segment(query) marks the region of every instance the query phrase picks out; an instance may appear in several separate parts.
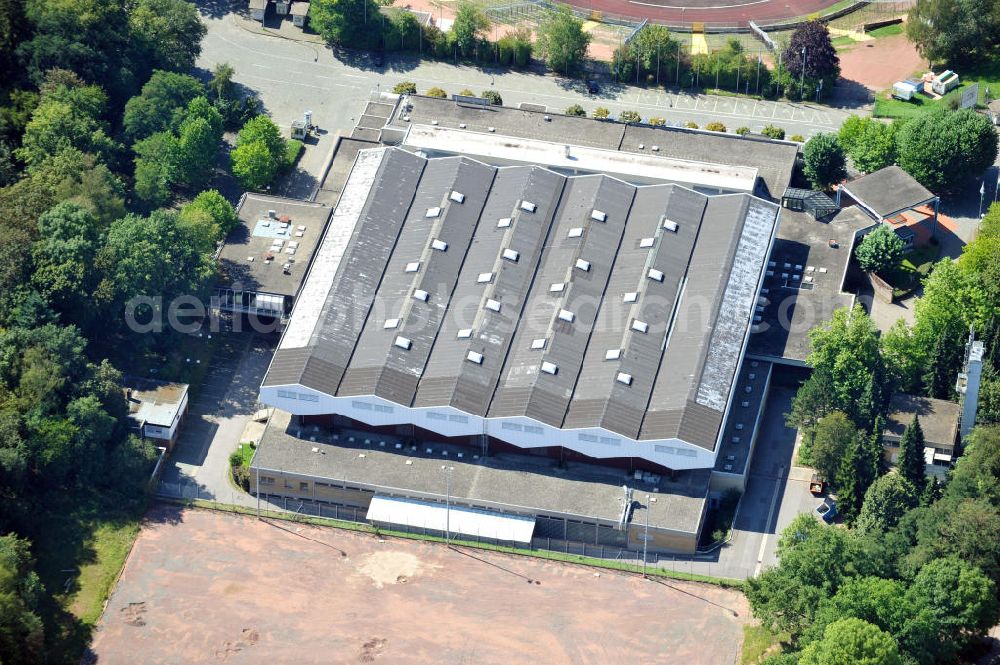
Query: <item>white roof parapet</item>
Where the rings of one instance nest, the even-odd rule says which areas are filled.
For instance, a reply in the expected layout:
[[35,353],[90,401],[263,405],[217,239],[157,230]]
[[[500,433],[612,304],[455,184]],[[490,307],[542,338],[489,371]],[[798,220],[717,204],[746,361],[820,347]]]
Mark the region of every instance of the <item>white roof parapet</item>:
[[573,146],[571,153],[567,155],[565,144],[421,124],[411,126],[404,141],[404,146],[467,155],[489,161],[531,163],[556,168],[590,171],[655,181],[683,183],[740,192],[753,192],[758,174],[757,168],[724,165],[591,147]]

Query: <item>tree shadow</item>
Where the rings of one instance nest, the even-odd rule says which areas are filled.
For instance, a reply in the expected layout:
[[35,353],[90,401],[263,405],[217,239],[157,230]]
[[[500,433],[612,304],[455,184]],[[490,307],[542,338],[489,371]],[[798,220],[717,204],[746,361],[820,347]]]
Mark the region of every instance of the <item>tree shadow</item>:
[[235,13],[246,14],[247,3],[234,0],[194,0],[195,5],[200,14],[213,18],[221,18],[230,13],[237,12]]
[[849,109],[860,109],[869,105],[874,102],[874,93],[859,82],[848,79],[841,78],[834,87],[826,102],[831,105]]

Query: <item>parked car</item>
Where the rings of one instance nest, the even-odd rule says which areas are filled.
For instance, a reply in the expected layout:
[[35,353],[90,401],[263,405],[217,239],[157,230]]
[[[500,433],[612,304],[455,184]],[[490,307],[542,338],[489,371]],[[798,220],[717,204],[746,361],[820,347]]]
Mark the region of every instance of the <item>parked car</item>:
[[595,80],[587,80],[586,82],[587,90],[589,94],[598,94],[600,90],[599,83]]
[[816,507],[815,511],[825,523],[830,524],[833,522],[837,515],[836,502],[830,499],[826,499],[820,505]]

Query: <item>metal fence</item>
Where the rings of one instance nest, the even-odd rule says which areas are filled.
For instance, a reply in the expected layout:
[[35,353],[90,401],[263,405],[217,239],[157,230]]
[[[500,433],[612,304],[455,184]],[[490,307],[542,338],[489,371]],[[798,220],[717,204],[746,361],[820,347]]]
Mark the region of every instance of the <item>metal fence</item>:
[[[367,509],[318,501],[308,501],[276,495],[262,495],[259,506],[260,517],[285,520],[310,519],[335,520],[348,527],[352,524],[361,529],[390,534],[394,533],[436,538],[444,538],[445,534],[438,530],[418,526],[373,524],[366,519]],[[642,570],[643,552],[611,543],[614,538],[602,533],[610,527],[574,524],[573,535],[590,538],[597,528],[595,540],[605,542],[585,542],[554,537],[534,537],[529,545],[519,544],[515,548],[543,553],[547,552],[617,562],[626,570]],[[196,501],[216,510],[246,514],[256,514],[258,510],[257,499],[235,488],[229,488],[223,495],[209,490],[192,481],[170,482],[161,480],[155,492],[160,498],[190,502]],[[684,555],[673,555],[648,552],[645,565],[683,573],[712,575],[713,571],[711,562]],[[452,541],[458,544],[466,543],[487,549],[513,546],[485,535],[453,534]],[[551,533],[552,529],[542,528],[543,532]],[[624,533],[619,536],[624,544]]]

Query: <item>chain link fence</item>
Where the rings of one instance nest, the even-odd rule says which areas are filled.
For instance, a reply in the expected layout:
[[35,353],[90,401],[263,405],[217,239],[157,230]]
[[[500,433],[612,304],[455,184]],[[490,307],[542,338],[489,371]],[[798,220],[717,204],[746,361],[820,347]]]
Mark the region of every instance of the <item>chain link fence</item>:
[[[380,525],[369,522],[365,508],[272,495],[262,495],[259,505],[260,517],[283,520],[312,519],[340,521],[340,526],[379,533],[443,539],[446,535],[439,530],[410,525]],[[585,542],[554,537],[534,537],[530,544],[519,544],[513,549],[530,551],[559,558],[563,556],[602,560],[625,570],[640,572],[643,566],[643,552],[609,542],[619,538],[624,544],[624,534],[608,526],[570,524],[567,532],[607,542]],[[193,481],[160,481],[155,493],[158,497],[169,500],[197,503],[216,510],[245,514],[258,514],[257,498],[231,487],[228,496],[220,496]],[[726,577],[747,576],[740,571],[731,572],[712,561],[684,555],[672,555],[649,552],[646,556],[646,566],[684,574],[714,576],[721,572]],[[457,544],[471,544],[484,549],[510,550],[512,546],[485,535],[453,534],[451,540]],[[542,531],[552,532],[551,524]],[[544,524],[547,518],[539,518]],[[605,530],[616,532],[609,535]]]

